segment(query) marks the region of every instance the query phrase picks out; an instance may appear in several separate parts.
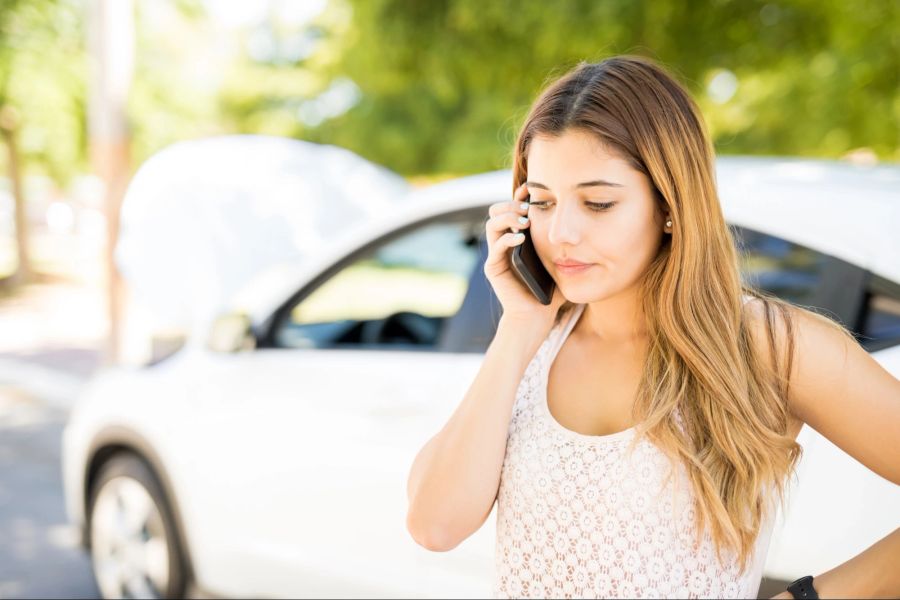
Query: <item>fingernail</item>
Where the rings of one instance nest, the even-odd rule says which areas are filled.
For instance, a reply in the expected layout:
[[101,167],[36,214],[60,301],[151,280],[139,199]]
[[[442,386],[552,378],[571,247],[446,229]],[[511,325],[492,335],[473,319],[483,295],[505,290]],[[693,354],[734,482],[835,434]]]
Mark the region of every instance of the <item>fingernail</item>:
[[528,217],[522,216],[521,215],[518,219],[518,222],[522,224],[526,224],[528,221]]
[[520,204],[520,209],[523,210],[527,210],[529,206],[529,204],[528,202],[524,202]]

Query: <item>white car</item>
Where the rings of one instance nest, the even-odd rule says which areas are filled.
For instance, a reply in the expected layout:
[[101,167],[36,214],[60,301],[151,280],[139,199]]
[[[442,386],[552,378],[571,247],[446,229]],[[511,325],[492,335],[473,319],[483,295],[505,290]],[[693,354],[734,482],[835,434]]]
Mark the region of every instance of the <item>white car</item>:
[[[109,368],[95,376],[77,403],[64,433],[64,480],[68,515],[82,530],[103,596],[177,596],[189,593],[228,597],[488,597],[493,576],[494,512],[481,529],[449,553],[432,553],[418,546],[406,531],[406,477],[417,451],[448,419],[476,375],[501,313],[483,272],[485,222],[489,205],[511,197],[511,172],[499,171],[449,181],[411,192],[411,197],[367,222],[358,223],[314,255],[267,269],[232,300],[233,310],[216,321],[207,335],[192,335],[180,350],[151,366]],[[716,166],[723,211],[744,252],[744,276],[758,287],[842,321],[889,372],[900,378],[900,168],[797,159],[721,157]],[[788,508],[776,523],[764,575],[769,580],[786,581],[835,566],[895,529],[900,521],[900,488],[863,467],[806,426],[798,438],[805,450]],[[898,440],[884,440],[885,452],[898,452]]]

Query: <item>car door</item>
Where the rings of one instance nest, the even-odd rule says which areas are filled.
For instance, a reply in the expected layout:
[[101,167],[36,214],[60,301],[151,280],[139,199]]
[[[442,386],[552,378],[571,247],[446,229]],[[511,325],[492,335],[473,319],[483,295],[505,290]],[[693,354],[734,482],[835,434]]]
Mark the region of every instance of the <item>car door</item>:
[[484,227],[481,212],[428,220],[370,244],[297,293],[277,312],[263,347],[247,353],[208,356],[202,389],[205,440],[196,464],[208,465],[204,479],[216,482],[205,501],[217,503],[220,523],[210,523],[203,535],[218,541],[217,580],[227,579],[230,593],[284,596],[430,596],[478,597],[488,595],[493,566],[493,515],[482,529],[450,553],[434,554],[416,545],[405,528],[407,474],[417,452],[445,423],[473,381],[492,333],[473,336],[470,312],[485,313],[476,296],[486,290],[469,283],[484,278],[477,232]]
[[[766,578],[784,582],[796,579],[798,573],[823,572],[853,556],[896,528],[896,516],[900,510],[900,488],[869,470],[810,427],[804,425],[797,439],[804,451],[788,494],[786,509],[776,520],[764,570]],[[900,378],[900,285],[870,274],[860,267],[777,236],[738,227],[734,232],[741,254],[742,274],[747,281],[766,291],[842,322],[888,371]]]

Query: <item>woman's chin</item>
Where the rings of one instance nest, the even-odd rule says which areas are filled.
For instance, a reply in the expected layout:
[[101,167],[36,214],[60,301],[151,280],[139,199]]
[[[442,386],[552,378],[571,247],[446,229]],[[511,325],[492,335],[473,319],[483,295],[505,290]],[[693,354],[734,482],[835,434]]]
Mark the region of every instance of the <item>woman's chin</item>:
[[574,304],[582,304],[594,302],[605,295],[602,291],[593,286],[583,285],[574,285],[570,283],[563,283],[561,286],[558,282],[557,284],[561,293],[566,300]]
[[616,283],[603,277],[567,278],[563,276],[554,279],[562,294],[568,301],[577,304],[585,304],[597,302],[621,293],[622,288],[610,286]]

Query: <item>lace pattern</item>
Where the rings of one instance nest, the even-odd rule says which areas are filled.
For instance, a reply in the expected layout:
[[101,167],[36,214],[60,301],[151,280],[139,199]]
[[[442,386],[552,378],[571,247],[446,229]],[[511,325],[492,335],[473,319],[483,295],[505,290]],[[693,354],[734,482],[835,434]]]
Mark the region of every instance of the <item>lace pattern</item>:
[[528,366],[517,391],[499,487],[493,597],[599,597],[606,598],[677,597],[756,598],[771,530],[772,519],[762,529],[751,566],[742,574],[733,555],[723,554],[724,562],[719,564],[711,537],[707,533],[695,548],[695,518],[690,485],[683,465],[665,482],[671,465],[661,450],[646,440],[639,440],[632,454],[626,453],[635,428],[603,436],[588,436],[563,427],[551,414],[546,402],[547,374],[556,354],[585,307],[579,304],[548,336]]

